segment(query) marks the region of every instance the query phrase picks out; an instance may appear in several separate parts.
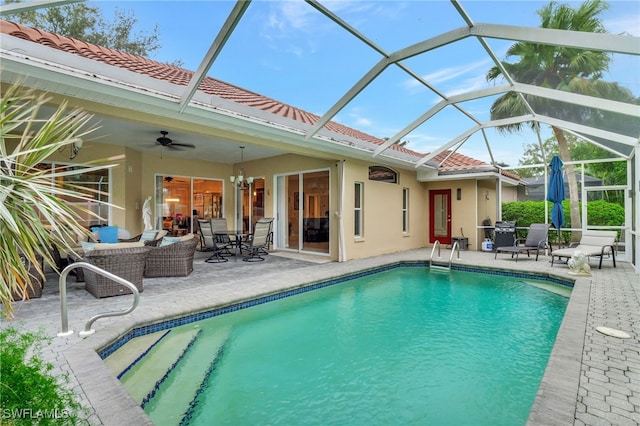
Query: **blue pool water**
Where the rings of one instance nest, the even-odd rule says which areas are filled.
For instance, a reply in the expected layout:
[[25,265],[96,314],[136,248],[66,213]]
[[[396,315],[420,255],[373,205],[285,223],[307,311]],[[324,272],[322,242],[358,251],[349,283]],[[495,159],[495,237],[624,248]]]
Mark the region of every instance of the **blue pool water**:
[[[286,425],[520,425],[526,422],[568,301],[568,297],[538,287],[535,280],[460,271],[437,273],[424,268],[398,268],[181,326],[188,331],[197,328],[199,334],[189,349],[189,366],[179,363],[143,408],[156,424],[223,425],[281,424]],[[185,383],[199,382],[196,398],[191,398],[187,407],[170,407],[166,397],[187,393]],[[195,373],[195,366],[209,366],[201,373]]]

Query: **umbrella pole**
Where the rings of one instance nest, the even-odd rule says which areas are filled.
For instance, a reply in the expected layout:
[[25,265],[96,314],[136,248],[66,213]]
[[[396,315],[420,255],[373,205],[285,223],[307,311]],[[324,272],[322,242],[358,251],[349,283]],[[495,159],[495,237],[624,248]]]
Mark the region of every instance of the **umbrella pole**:
[[562,248],[561,241],[561,230],[562,229],[558,228],[558,249],[561,249]]

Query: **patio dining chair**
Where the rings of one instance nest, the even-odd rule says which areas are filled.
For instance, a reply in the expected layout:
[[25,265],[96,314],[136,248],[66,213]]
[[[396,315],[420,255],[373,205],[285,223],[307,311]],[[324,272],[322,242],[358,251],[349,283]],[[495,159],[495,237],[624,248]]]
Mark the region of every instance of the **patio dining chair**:
[[226,218],[212,218],[210,220],[211,228],[215,237],[215,243],[217,247],[220,251],[220,255],[225,256],[230,256],[234,254],[230,249],[235,249],[236,241],[231,239],[229,234],[229,230]]
[[212,225],[210,220],[198,219],[198,225],[199,229],[201,252],[213,252],[210,257],[204,261],[208,263],[218,263],[227,261],[229,260],[222,256],[221,249],[217,242],[217,236],[213,233]]
[[273,218],[262,218],[256,222],[253,234],[251,236],[244,247],[248,252],[248,256],[242,259],[244,261],[249,262],[262,261],[265,259],[262,255],[268,254],[268,249],[271,239]]

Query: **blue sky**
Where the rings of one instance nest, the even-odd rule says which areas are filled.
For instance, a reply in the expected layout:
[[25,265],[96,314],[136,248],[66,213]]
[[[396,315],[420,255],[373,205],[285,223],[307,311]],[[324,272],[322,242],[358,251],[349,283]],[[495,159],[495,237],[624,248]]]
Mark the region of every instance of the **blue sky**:
[[[380,55],[340,28],[303,1],[274,1],[254,0],[210,71],[211,76],[320,115],[328,109],[380,59]],[[180,59],[187,69],[195,70],[235,3],[226,1],[95,1],[107,15],[116,7],[133,11],[139,22],[136,29],[145,30],[158,23],[162,48],[155,52],[151,58],[168,63]],[[387,53],[466,25],[449,1],[349,1],[321,2]],[[396,67],[390,67],[333,119],[378,137],[391,137],[441,99]],[[447,96],[489,86],[484,76],[493,64],[476,39],[467,39],[409,59],[404,64],[425,79]],[[462,1],[462,5],[474,22],[530,26],[540,25],[536,11],[548,3],[536,1]],[[419,152],[429,152],[472,127],[474,123],[452,107],[439,112],[437,120],[431,120],[408,135],[409,147]],[[640,36],[640,1],[609,1],[610,8],[602,15],[608,32]],[[536,142],[536,136],[529,132],[502,136],[489,129],[488,134],[496,161],[516,165],[525,145]],[[640,97],[640,58],[627,55],[614,55],[607,80],[617,81]],[[486,161],[490,160],[483,137],[478,132],[458,152]],[[495,97],[464,103],[463,109],[483,121],[488,119],[489,107]],[[486,40],[501,60],[512,42]]]

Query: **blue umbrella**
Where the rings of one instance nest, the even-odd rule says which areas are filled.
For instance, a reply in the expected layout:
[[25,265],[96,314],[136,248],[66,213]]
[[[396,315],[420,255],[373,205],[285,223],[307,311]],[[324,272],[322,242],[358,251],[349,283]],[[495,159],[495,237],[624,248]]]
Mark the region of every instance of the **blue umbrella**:
[[547,200],[553,203],[551,214],[551,221],[553,225],[558,231],[558,235],[559,239],[558,243],[560,247],[560,228],[565,225],[564,218],[564,213],[562,205],[562,201],[565,199],[564,188],[564,181],[562,171],[563,162],[557,155],[552,158],[550,165],[551,167],[547,196]]

